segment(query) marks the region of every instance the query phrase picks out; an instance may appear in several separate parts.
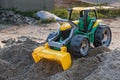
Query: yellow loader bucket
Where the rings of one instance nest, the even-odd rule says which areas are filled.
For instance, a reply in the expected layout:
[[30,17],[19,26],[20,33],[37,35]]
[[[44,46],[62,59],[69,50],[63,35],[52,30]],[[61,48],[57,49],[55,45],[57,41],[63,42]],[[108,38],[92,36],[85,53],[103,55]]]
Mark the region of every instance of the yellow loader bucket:
[[68,69],[71,65],[71,57],[69,53],[67,52],[67,48],[65,47],[61,47],[61,51],[54,50],[49,48],[48,44],[47,42],[43,48],[43,46],[41,47],[36,48],[33,52],[32,54],[33,60],[34,58],[35,63],[39,62],[40,60],[44,58],[45,59],[56,61],[60,64],[61,64],[64,70]]

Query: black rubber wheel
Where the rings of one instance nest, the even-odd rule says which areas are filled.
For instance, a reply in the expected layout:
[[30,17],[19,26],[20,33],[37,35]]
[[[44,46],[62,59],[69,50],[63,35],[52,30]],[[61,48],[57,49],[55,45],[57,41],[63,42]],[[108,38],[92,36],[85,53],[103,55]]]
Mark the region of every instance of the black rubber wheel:
[[50,39],[57,35],[57,33],[55,32],[53,32],[49,34],[46,40],[48,43],[48,39]]
[[93,44],[95,48],[96,47],[103,46],[108,47],[110,45],[112,37],[110,28],[108,26],[102,25],[103,26],[99,26],[95,32],[95,38],[93,39],[95,39]]
[[89,50],[90,46],[89,40],[85,37],[80,35],[77,35],[72,38],[70,46],[70,51],[72,55],[73,53],[73,55],[78,57],[85,56],[87,55]]

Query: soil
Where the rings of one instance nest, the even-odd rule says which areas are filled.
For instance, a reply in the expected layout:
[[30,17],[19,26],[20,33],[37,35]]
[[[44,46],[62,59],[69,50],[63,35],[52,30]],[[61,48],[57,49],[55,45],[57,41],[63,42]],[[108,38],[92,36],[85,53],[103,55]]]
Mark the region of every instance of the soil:
[[120,22],[120,18],[115,18],[117,19],[105,19],[104,22],[111,28],[113,39],[112,37],[112,42],[109,48],[103,47],[99,47],[91,50],[91,51],[87,57],[75,58],[74,56],[73,59],[72,65],[68,70],[64,71],[62,70],[61,65],[58,64],[58,63],[44,59],[38,63],[34,63],[34,62],[31,55],[33,50],[37,47],[43,45],[47,36],[50,32],[54,31],[60,26],[56,23],[48,24],[40,25],[42,26],[29,25],[19,26],[9,25],[5,25],[1,24],[1,26],[5,26],[5,28],[1,28],[0,31],[0,56],[0,80],[118,80],[120,79],[119,75],[120,75],[119,69],[120,70],[119,66],[120,62],[119,64],[120,58],[119,60],[120,54],[119,56],[120,50],[120,49],[116,47],[120,47],[119,42],[120,44],[120,38],[119,40],[120,32],[119,28]]
[[91,74],[87,77],[86,76],[85,80],[119,80],[120,78],[120,70],[119,72],[120,68],[120,48],[118,48],[110,52],[106,53],[103,54],[104,58],[104,61],[101,62],[96,70]]

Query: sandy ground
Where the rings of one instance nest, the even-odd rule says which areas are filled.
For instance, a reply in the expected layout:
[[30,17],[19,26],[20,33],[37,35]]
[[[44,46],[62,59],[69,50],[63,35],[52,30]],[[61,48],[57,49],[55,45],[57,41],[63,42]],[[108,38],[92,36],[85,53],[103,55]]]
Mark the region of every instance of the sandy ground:
[[120,4],[119,6],[120,2],[120,0],[78,0],[81,1],[94,4],[107,3],[111,6],[117,7],[120,8]]
[[[40,26],[32,25],[23,25],[19,26],[11,25],[4,25],[0,24],[1,28],[0,33],[1,38],[0,36],[0,40],[6,40],[12,38],[16,38],[22,36],[33,37],[37,39],[39,40],[37,41],[44,41],[49,33],[56,30],[57,28],[58,30],[59,24],[57,23],[53,23],[51,24],[44,24]],[[5,28],[6,29],[3,28],[4,26]]]
[[[86,57],[78,58],[74,58],[73,56],[73,61],[72,65],[69,70],[63,71],[60,65],[55,62],[46,60],[42,60],[42,61],[36,64],[34,62],[32,58],[31,54],[34,49],[35,48],[43,44],[39,43],[41,42],[44,42],[49,32],[55,31],[58,27],[60,25],[56,24],[58,23],[46,24],[39,26],[28,25],[20,26],[6,25],[0,24],[1,28],[0,33],[1,48],[0,49],[0,80],[85,80],[119,80],[120,70],[119,65],[120,57],[119,52],[120,54],[120,49],[115,50],[113,51],[109,50],[112,49],[114,49],[118,47],[120,48],[120,40],[119,36],[120,36],[119,26],[120,18],[115,18],[117,19],[104,19],[104,22],[111,28],[112,32],[112,36],[113,36],[111,45],[110,46],[108,50],[108,48],[102,47],[97,48],[91,51],[90,54]],[[102,79],[101,77],[102,75]]]
[[[57,23],[54,23],[50,24],[45,24],[41,26],[31,25],[18,26],[12,25],[4,25],[0,24],[1,28],[0,33],[1,38],[0,36],[0,41],[5,40],[12,38],[16,38],[22,36],[26,36],[36,40],[40,42],[44,42],[50,32],[55,31],[59,28],[59,24]],[[120,18],[115,18],[117,19],[104,19],[104,23],[108,25],[111,29],[112,31],[112,41],[110,47],[110,49],[114,49],[115,48],[120,47],[120,37],[119,39],[120,33],[120,26],[119,28],[120,22]],[[7,29],[2,29],[5,27]]]
[[112,33],[112,41],[110,47],[110,49],[114,49],[118,47],[120,47],[120,18],[115,18],[117,19],[108,19],[104,20],[105,22],[104,23],[108,25],[111,29]]

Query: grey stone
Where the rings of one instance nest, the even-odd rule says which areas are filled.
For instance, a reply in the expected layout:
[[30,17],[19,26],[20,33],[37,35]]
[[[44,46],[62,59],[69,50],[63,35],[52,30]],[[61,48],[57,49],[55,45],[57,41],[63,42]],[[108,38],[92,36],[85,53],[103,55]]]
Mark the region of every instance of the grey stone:
[[23,24],[37,24],[37,20],[33,18],[29,17],[25,17],[19,14],[16,14],[12,11],[6,10],[2,10],[0,13],[0,23],[4,23],[8,22],[14,24],[20,24],[18,25]]

